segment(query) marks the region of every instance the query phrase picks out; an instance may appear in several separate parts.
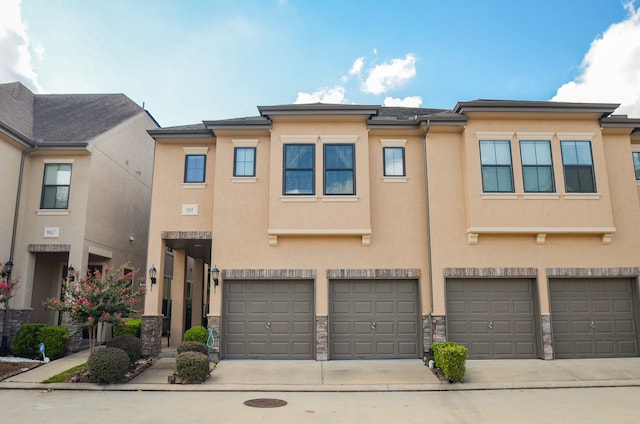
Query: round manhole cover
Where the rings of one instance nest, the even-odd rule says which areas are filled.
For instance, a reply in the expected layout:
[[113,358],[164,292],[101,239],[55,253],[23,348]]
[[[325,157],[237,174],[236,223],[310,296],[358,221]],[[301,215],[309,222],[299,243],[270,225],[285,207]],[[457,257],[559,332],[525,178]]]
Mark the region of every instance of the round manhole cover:
[[244,405],[252,407],[261,408],[268,408],[281,407],[287,405],[286,401],[278,399],[266,398],[260,398],[256,399],[253,399],[245,401]]

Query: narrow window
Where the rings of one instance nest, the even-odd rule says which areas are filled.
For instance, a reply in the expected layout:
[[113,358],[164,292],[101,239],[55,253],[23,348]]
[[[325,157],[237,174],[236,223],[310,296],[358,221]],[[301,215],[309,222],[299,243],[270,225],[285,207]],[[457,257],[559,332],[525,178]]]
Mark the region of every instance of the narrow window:
[[355,195],[355,189],[354,154],[354,144],[324,144],[324,195]]
[[70,189],[72,164],[45,164],[41,202],[40,209],[67,209],[68,207]]
[[564,171],[565,183],[565,189],[567,193],[594,193],[596,189],[591,148],[591,141],[561,141],[561,147]]
[[256,170],[255,165],[255,161],[256,147],[236,147],[234,150],[234,177],[255,177],[255,172]]
[[510,142],[506,140],[496,141],[488,141],[484,140],[480,142],[480,150],[482,169],[483,192],[513,192],[513,180],[511,154]]
[[537,192],[548,193],[555,192],[550,141],[530,141],[520,141],[520,148],[523,172],[524,188],[524,192]]
[[184,183],[201,183],[205,182],[205,177],[206,155],[185,155],[185,166]]
[[383,147],[384,172],[384,176],[405,176],[405,149],[402,147]]
[[635,176],[636,180],[640,181],[640,152],[633,152],[633,159],[635,172]]
[[316,145],[310,144],[288,144],[284,146],[284,152],[283,193],[286,195],[311,195],[315,194],[314,188],[315,182],[314,174],[315,158],[314,149]]

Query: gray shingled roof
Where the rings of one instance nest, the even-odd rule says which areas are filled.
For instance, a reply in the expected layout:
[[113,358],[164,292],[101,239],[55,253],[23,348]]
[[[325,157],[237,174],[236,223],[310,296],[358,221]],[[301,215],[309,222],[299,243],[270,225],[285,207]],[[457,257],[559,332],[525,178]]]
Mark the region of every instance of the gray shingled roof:
[[28,138],[46,144],[47,142],[62,143],[86,142],[140,113],[144,110],[124,94],[59,94],[47,95],[33,94],[19,82],[10,84],[0,84],[0,121],[18,131]]

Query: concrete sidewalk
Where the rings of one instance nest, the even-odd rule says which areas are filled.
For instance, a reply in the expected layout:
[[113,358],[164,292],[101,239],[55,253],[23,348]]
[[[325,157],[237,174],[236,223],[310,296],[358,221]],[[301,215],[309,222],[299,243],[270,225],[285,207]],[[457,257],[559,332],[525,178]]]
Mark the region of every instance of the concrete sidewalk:
[[451,384],[439,381],[421,360],[359,360],[337,361],[246,360],[223,360],[218,363],[211,376],[205,383],[192,385],[168,384],[168,378],[173,371],[176,360],[165,353],[153,365],[127,384],[115,385],[101,385],[90,383],[66,383],[42,384],[45,379],[85,362],[89,351],[83,351],[57,360],[0,382],[0,389],[113,390],[136,391],[251,391],[288,392],[379,391],[432,391],[599,387],[640,386],[640,358],[555,360],[551,361],[535,360],[468,360],[465,383]]

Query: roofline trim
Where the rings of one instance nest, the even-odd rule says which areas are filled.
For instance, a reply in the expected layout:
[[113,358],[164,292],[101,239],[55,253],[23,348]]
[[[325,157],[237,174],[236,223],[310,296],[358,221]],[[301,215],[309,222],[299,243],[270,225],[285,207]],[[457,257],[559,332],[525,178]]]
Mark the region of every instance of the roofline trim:
[[565,102],[543,101],[525,101],[491,100],[474,100],[476,101],[458,102],[452,111],[456,113],[473,112],[550,112],[573,113],[601,113],[603,117],[609,115],[615,111],[620,105],[615,103],[585,103]]

